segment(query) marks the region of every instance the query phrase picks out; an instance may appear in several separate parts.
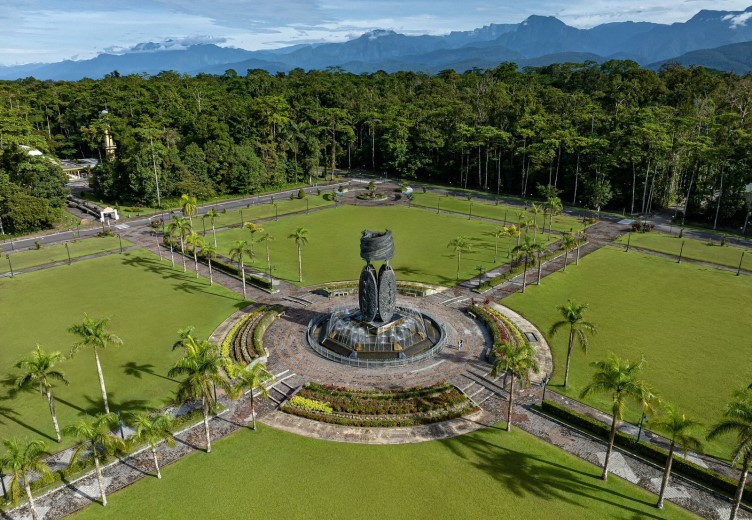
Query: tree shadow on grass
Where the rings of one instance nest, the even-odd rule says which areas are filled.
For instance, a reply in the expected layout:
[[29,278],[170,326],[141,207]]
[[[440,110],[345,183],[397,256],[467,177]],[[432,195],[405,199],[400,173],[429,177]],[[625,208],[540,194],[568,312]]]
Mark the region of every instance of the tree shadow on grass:
[[163,379],[173,382],[179,383],[179,381],[157,373],[153,371],[154,365],[150,364],[142,364],[140,365],[133,361],[120,365],[126,375],[133,376],[138,379],[142,379],[142,374],[146,374]]
[[[49,434],[34,427],[23,421],[18,418],[19,413],[13,409],[5,406],[0,405],[0,424],[7,424],[6,420],[13,422],[34,433],[40,436],[55,442],[58,440]],[[5,400],[10,398],[7,395],[0,400]]]
[[[109,407],[112,412],[119,412],[123,415],[136,412],[145,411],[150,409],[149,402],[141,399],[119,400],[114,397],[112,393],[108,392],[108,399]],[[95,399],[85,395],[84,398],[87,402],[88,406],[83,409],[84,414],[94,416],[104,413],[104,406],[100,398]]]
[[[530,495],[563,502],[577,506],[588,507],[581,502],[583,497],[615,507],[612,517],[617,517],[618,512],[631,513],[633,518],[663,518],[657,515],[629,506],[630,502],[651,506],[653,502],[649,502],[617,492],[605,486],[600,486],[595,483],[599,479],[599,475],[570,468],[543,458],[507,448],[496,442],[492,442],[476,435],[456,437],[449,441],[441,441],[443,445],[459,457],[469,461],[477,468],[491,476],[520,498]],[[504,433],[497,433],[500,442],[503,438]],[[473,456],[468,458],[466,451],[472,452]]]

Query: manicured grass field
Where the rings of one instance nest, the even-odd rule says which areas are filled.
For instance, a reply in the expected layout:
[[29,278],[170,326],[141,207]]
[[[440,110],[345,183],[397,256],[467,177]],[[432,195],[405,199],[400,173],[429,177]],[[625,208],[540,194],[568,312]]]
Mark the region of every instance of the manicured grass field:
[[[472,205],[472,216],[496,220],[503,224],[504,220],[509,224],[519,225],[519,215],[527,218],[533,218],[533,214],[519,206],[513,206],[501,204],[482,203],[475,201]],[[439,211],[447,211],[459,213],[469,216],[471,202],[464,198],[448,197],[430,193],[415,193],[412,204],[434,209],[438,207]],[[582,220],[563,215],[558,215],[553,218],[552,230],[561,232],[578,231],[584,228]],[[543,216],[541,212],[536,218],[539,233],[543,225]],[[546,218],[546,229],[548,229],[548,218]]]
[[106,509],[96,503],[74,517],[78,519],[139,518],[178,519],[194,513],[203,518],[354,519],[392,518],[418,520],[489,518],[583,519],[696,518],[688,512],[668,503],[662,512],[654,508],[655,496],[611,475],[607,484],[599,479],[600,469],[516,429],[509,433],[491,428],[449,440],[397,446],[372,446],[319,441],[263,427],[255,432],[246,429],[216,444],[211,454],[194,453],[163,470],[163,479],[146,478],[111,496]]
[[[36,249],[9,253],[14,272],[26,268],[58,262],[68,261],[68,255],[65,244],[58,244],[41,247],[41,249]],[[71,259],[107,251],[119,250],[120,244],[118,237],[97,237],[68,243]],[[4,254],[0,260],[0,273],[6,273],[10,271],[10,266],[7,259]],[[131,246],[130,242],[123,240],[122,244],[124,248]]]
[[[0,375],[3,379],[17,372],[13,365],[32,351],[38,342],[48,351],[60,351],[67,355],[76,338],[66,330],[72,325],[81,322],[85,312],[94,318],[111,317],[111,331],[123,338],[124,346],[104,350],[101,357],[112,410],[131,411],[141,408],[162,405],[176,387],[175,382],[166,377],[166,373],[180,356],[180,352],[171,350],[179,328],[194,324],[197,334],[205,337],[229,315],[243,305],[239,296],[219,286],[209,287],[207,280],[197,279],[190,271],[186,274],[148,253],[141,251],[99,258],[0,280]],[[93,354],[85,350],[59,366],[70,382],[70,386],[60,386],[54,390],[61,427],[71,423],[85,414],[97,413],[103,410]],[[15,437],[40,437],[50,441],[52,450],[57,449],[46,399],[35,392],[22,393],[13,398],[6,395],[9,388],[5,386],[0,389],[0,439]]]
[[[631,233],[630,246],[637,247],[672,255],[679,256],[683,244],[682,257],[690,259],[713,263],[730,267],[737,268],[740,263],[742,252],[746,251],[741,268],[752,271],[752,251],[740,247],[728,246],[721,246],[717,243],[713,243],[701,240],[686,238],[682,238],[655,232],[647,233]],[[618,239],[618,243],[627,244],[628,237],[626,234]]]
[[[672,260],[633,251],[628,253],[616,248],[605,248],[583,258],[579,265],[545,278],[541,286],[529,286],[526,294],[515,294],[501,302],[525,315],[546,334],[551,325],[561,317],[556,306],[564,305],[569,298],[590,305],[585,318],[598,326],[598,332],[590,341],[590,349],[586,356],[579,348],[573,353],[568,394],[577,397],[584,386],[590,382],[593,370],[589,362],[605,359],[609,352],[635,360],[644,355],[647,361],[644,377],[665,400],[673,403],[707,425],[717,421],[735,389],[748,385],[752,379],[752,278],[687,263],[678,264]],[[554,338],[548,338],[553,350],[555,369],[552,382],[555,390],[562,391],[568,333],[564,330]],[[706,445],[709,452],[728,459],[730,440],[725,439]],[[603,410],[610,410],[607,396],[598,396],[587,400]],[[634,405],[627,417],[634,422],[640,414]]]
[[[335,203],[324,198],[322,191],[322,196],[309,196],[305,199],[296,199],[291,200],[286,197],[275,198],[275,204],[266,202],[258,205],[251,204],[250,207],[236,210],[229,210],[223,213],[219,210],[220,214],[215,220],[215,227],[218,228],[235,225],[239,225],[244,222],[284,215],[299,212],[304,212],[307,208],[312,209],[328,206],[333,206]],[[194,219],[196,229],[203,229],[200,219]],[[211,219],[205,218],[207,232],[210,232],[211,226]]]
[[[451,239],[461,235],[470,237],[474,245],[474,252],[462,255],[460,279],[464,280],[478,275],[476,266],[482,265],[485,271],[493,268],[494,240],[490,234],[497,228],[493,224],[446,214],[437,215],[433,212],[418,208],[396,207],[368,207],[343,206],[306,215],[299,215],[264,223],[263,227],[275,237],[270,248],[274,276],[293,282],[298,283],[298,260],[295,242],[287,237],[298,227],[308,228],[309,244],[303,247],[303,285],[312,285],[330,281],[357,280],[364,262],[359,255],[360,232],[365,229],[380,230],[391,229],[394,235],[396,252],[392,264],[398,279],[453,286],[456,279],[456,256],[447,246]],[[235,240],[250,240],[251,236],[246,229],[233,229],[218,234],[218,251],[226,256]],[[507,262],[506,254],[516,243],[516,239],[500,239],[497,264]],[[261,243],[255,245],[256,259],[252,266],[262,269],[266,269],[265,246]]]

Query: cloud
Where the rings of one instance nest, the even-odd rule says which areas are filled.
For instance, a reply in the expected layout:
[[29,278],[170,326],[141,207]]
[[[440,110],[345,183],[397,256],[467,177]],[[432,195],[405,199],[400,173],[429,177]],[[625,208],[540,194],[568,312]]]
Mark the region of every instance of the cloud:
[[140,43],[129,46],[113,46],[102,49],[109,54],[122,54],[147,53],[168,50],[184,50],[192,45],[207,44],[213,44],[218,45],[227,42],[227,38],[203,35],[195,35],[193,36],[169,38],[159,42],[152,42]]
[[743,26],[745,26],[747,21],[752,17],[752,12],[746,12],[736,15],[727,15],[723,17],[723,21],[730,21],[730,27],[733,29]]

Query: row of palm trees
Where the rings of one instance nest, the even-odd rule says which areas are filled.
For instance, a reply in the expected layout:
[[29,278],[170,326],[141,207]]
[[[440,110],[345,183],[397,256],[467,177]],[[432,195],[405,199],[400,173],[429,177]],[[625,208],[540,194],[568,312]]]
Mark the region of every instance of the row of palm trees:
[[[234,400],[250,392],[252,428],[256,429],[254,391],[260,391],[261,396],[268,397],[268,387],[275,380],[264,364],[260,363],[245,367],[236,364],[222,354],[219,346],[193,335],[193,327],[179,331],[179,339],[172,349],[182,348],[184,355],[168,373],[169,377],[184,377],[177,387],[176,398],[177,402],[200,401],[206,438],[206,452],[211,453],[210,414],[216,407],[216,387],[223,389]],[[107,320],[93,320],[86,316],[83,324],[71,328],[85,330],[86,337],[77,343],[75,349],[89,346],[94,348],[105,404],[105,412],[90,419],[84,419],[63,429],[62,433],[76,438],[80,443],[71,460],[71,464],[78,462],[83,454],[89,454],[93,458],[102,504],[107,506],[107,499],[101,471],[101,459],[108,455],[125,453],[136,445],[147,444],[151,450],[156,476],[162,479],[156,447],[162,442],[174,446],[173,431],[176,419],[170,414],[156,412],[144,412],[133,414],[128,421],[135,429],[135,434],[126,441],[113,433],[119,422],[119,417],[109,411],[97,349],[122,342],[106,328]],[[52,472],[43,459],[48,454],[46,443],[37,439],[25,443],[12,439],[3,442],[7,454],[0,459],[0,467],[8,470],[11,476],[10,492],[12,500],[17,503],[23,488],[28,498],[33,518],[37,519],[29,474],[33,473],[46,480]],[[68,383],[63,373],[56,366],[66,359],[60,352],[47,353],[38,345],[33,353],[15,365],[23,371],[13,382],[18,389],[38,387],[48,399],[58,442],[62,439],[55,412],[52,391],[54,381]]]
[[[602,480],[607,479],[618,424],[623,420],[628,402],[632,401],[638,404],[643,413],[659,413],[652,426],[668,435],[670,445],[656,506],[662,509],[676,448],[682,449],[686,457],[688,451],[702,451],[702,441],[695,435],[700,423],[680,411],[674,406],[659,399],[640,376],[645,363],[644,357],[635,363],[612,355],[605,360],[591,363],[596,370],[590,383],[582,391],[579,397],[584,398],[595,393],[610,394],[612,406],[611,413],[612,417],[607,450],[603,465]],[[748,388],[735,392],[733,401],[726,408],[724,418],[710,429],[706,436],[709,441],[726,434],[737,434],[732,465],[740,466],[741,472],[730,516],[731,520],[736,517],[744,491],[752,457],[752,383]],[[509,342],[495,345],[496,359],[491,372],[493,378],[505,373],[510,376],[510,394],[507,415],[507,432],[511,429],[515,379],[521,388],[529,383],[530,374],[540,372],[535,356],[535,349],[527,342],[514,343]],[[570,300],[567,305],[558,307],[563,318],[553,324],[549,332],[551,337],[564,327],[569,327],[569,334],[565,378],[565,388],[568,383],[571,356],[575,345],[579,343],[586,352],[588,344],[587,333],[595,333],[598,327],[583,319],[587,306]]]
[[[526,232],[521,244],[522,236],[518,227],[514,225],[497,228],[490,234],[495,238],[494,251],[494,264],[498,259],[498,240],[507,237],[517,238],[517,245],[508,252],[508,256],[512,256],[517,262],[524,262],[522,292],[524,294],[526,287],[526,275],[529,265],[533,266],[538,265],[538,271],[537,284],[540,285],[542,274],[542,267],[541,258],[547,251],[545,246],[537,242],[534,235],[532,239]],[[576,264],[579,265],[580,247],[588,239],[584,231],[576,234],[566,232],[562,234],[562,238],[560,242],[560,248],[564,250],[564,263],[563,270],[565,271],[568,264],[568,255],[570,251],[576,250]],[[462,255],[473,251],[474,244],[470,238],[465,236],[459,236],[452,239],[447,246],[456,256],[457,262],[456,280],[460,279]]]

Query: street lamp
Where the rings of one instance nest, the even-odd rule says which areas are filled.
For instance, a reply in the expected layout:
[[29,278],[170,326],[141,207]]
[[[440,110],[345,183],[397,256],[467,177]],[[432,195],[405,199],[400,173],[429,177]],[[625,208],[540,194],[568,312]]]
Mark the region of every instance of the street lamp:
[[546,389],[548,384],[550,381],[550,374],[547,373],[541,381],[541,385],[543,389],[542,399],[541,404],[542,405],[545,400]]
[[639,443],[641,435],[643,428],[643,421],[647,421],[647,417],[645,413],[642,413],[639,424],[637,439],[638,444]]

